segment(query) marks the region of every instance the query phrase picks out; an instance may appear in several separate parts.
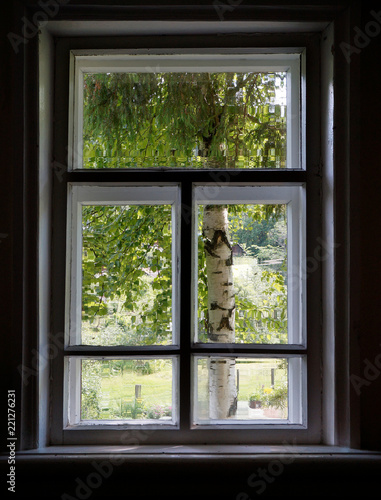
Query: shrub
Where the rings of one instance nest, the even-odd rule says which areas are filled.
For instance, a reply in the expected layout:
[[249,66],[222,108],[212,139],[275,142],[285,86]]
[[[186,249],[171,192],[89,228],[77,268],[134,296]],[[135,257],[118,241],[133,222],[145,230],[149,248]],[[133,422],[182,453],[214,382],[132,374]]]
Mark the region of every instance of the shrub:
[[249,397],[249,402],[256,401],[261,401],[263,397],[263,392],[260,390],[253,392]]
[[172,414],[172,407],[158,404],[155,404],[146,410],[146,417],[149,419],[158,419],[165,416],[171,416]]
[[145,417],[145,410],[143,400],[139,398],[131,402],[121,402],[121,409],[120,414],[122,418],[135,419],[141,419]]
[[263,408],[269,408],[284,409],[287,407],[288,397],[288,388],[287,383],[282,383],[274,388],[270,387],[262,387],[261,389],[254,392],[249,396],[249,402],[256,401],[260,401]]

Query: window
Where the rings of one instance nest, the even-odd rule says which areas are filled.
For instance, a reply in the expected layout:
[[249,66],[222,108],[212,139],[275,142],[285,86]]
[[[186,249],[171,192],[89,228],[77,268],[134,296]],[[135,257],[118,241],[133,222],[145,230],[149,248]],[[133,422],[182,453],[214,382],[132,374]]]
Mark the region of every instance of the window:
[[[55,413],[53,441],[67,443],[116,442],[118,432],[140,429],[148,432],[147,441],[173,443],[278,441],[286,436],[301,436],[302,441],[317,440],[315,430],[319,425],[319,373],[311,368],[319,358],[314,325],[317,311],[307,312],[307,289],[306,254],[309,238],[317,237],[315,219],[307,220],[307,198],[317,182],[307,175],[305,152],[305,91],[304,54],[302,50],[264,51],[244,50],[142,51],[70,51],[70,69],[68,174],[57,190],[67,195],[66,224],[55,243],[65,241],[65,312],[61,320],[65,330],[65,347],[55,369],[58,390],[53,394]],[[56,273],[62,296],[62,269]]]
[[[70,214],[68,218],[68,305],[67,309],[68,341],[67,350],[86,347],[87,356],[66,356],[66,416],[68,425],[126,420],[133,421],[151,421],[165,415],[159,424],[176,425],[178,418],[178,357],[160,349],[155,356],[146,356],[145,348],[152,345],[161,347],[178,345],[178,304],[179,300],[177,258],[179,251],[179,224],[180,208],[178,187],[164,187],[88,186],[73,184],[69,186]],[[113,356],[99,357],[97,351],[101,347]],[[136,348],[141,357],[132,356],[128,348]]]
[[[194,323],[195,347],[202,348],[213,343],[216,348],[209,356],[194,355],[194,420],[200,424],[227,424],[265,422],[270,413],[285,424],[303,424],[305,417],[305,330],[303,308],[305,297],[301,275],[301,264],[304,255],[303,242],[304,227],[303,186],[227,186],[198,186],[194,188],[194,218],[193,229],[195,236],[194,253],[196,260],[193,268],[198,270],[194,288]],[[275,221],[276,228],[280,231],[278,245],[255,245],[261,238],[253,236],[261,226]],[[235,256],[232,237],[244,245],[243,255]],[[279,252],[277,259],[265,259],[257,256],[275,249]],[[300,356],[289,356],[286,349],[292,346],[300,349]],[[217,349],[228,343],[230,356],[222,355]],[[227,387],[231,378],[234,388],[227,397]],[[250,412],[250,401],[256,401],[258,408]],[[244,356],[247,348],[257,352],[250,357]],[[249,238],[243,243],[245,235]]]

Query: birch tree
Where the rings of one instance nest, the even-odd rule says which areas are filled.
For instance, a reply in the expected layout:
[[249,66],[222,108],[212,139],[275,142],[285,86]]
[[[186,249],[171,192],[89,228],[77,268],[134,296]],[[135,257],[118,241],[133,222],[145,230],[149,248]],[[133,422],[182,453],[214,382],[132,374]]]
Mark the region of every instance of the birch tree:
[[[208,288],[207,332],[209,342],[228,343],[235,343],[235,298],[232,267],[233,263],[232,248],[229,237],[228,224],[228,207],[223,205],[208,205],[204,207],[203,232]],[[237,397],[235,381],[235,358],[210,358],[209,363],[209,416],[213,419],[223,419],[235,414],[237,405]]]

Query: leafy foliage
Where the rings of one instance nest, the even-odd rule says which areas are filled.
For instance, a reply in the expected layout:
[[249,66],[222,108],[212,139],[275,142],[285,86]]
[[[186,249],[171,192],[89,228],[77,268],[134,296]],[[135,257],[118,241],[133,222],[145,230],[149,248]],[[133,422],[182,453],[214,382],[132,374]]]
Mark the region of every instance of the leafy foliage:
[[83,206],[82,218],[83,224],[83,255],[82,262],[83,272],[82,291],[83,329],[83,342],[90,344],[147,344],[168,342],[171,335],[171,251],[171,207],[166,205],[111,206]]
[[[153,166],[158,158],[163,158],[166,166],[259,167],[284,167],[286,146],[286,109],[276,101],[276,93],[285,88],[285,73],[112,73],[86,74],[84,78],[84,168]],[[134,343],[138,344],[165,343],[169,338],[171,298],[170,251],[170,214],[155,206],[115,207],[95,206],[83,208],[84,231],[83,276],[83,337],[86,342],[113,345]],[[274,229],[280,208],[276,205],[246,206],[246,213],[238,206],[229,206],[233,240],[243,245],[248,255],[265,257],[277,251],[277,246],[270,245],[269,230]],[[251,311],[252,319],[273,324],[272,319],[263,308]],[[206,278],[201,275],[199,281],[199,296],[202,302],[207,295]],[[274,277],[268,277],[268,289],[274,288]],[[246,298],[236,297],[243,308]],[[269,244],[268,253],[264,248],[264,238]],[[242,158],[250,158],[250,162],[242,163]],[[258,237],[262,230],[263,238]]]
[[249,395],[249,402],[253,401],[257,401],[261,403],[261,407],[265,408],[286,409],[288,402],[288,386],[287,382],[283,382],[273,387],[263,387]]
[[[108,74],[86,74],[84,80],[84,122],[83,145],[84,168],[188,167],[197,168],[282,168],[286,166],[286,108],[275,100],[276,91],[285,89],[286,73],[112,73]],[[171,206],[124,205],[120,206],[83,206],[82,217],[83,234],[82,283],[82,343],[92,345],[135,345],[166,344],[171,342],[172,297],[171,252]],[[282,226],[278,224],[284,215],[284,209],[279,205],[251,205],[246,207],[229,205],[232,241],[242,244],[251,260],[261,258],[280,258],[284,265],[259,270],[252,266],[252,284],[236,281],[236,342],[284,342],[287,337],[287,306],[285,274],[285,256],[282,252]],[[99,401],[101,375],[99,365],[88,360],[83,365],[82,418],[99,418],[101,411]],[[127,401],[116,411],[125,416],[153,415],[154,410],[145,407],[143,401]],[[203,267],[203,241],[199,239],[200,272],[198,277],[200,309],[206,308],[207,282]],[[122,360],[119,369],[122,373],[127,367]],[[200,317],[201,329],[205,318]]]
[[89,360],[83,360],[81,368],[82,370],[81,404],[81,419],[87,420],[88,419],[98,419],[101,413],[101,409],[99,403],[99,395],[101,388],[101,372],[99,363],[97,361]]
[[[235,330],[235,341],[241,343],[287,343],[287,285],[286,280],[287,272],[286,235],[286,205],[276,205],[262,204],[260,205],[229,205],[229,227],[231,243],[241,243],[246,250],[247,257],[233,257],[235,299],[236,305]],[[198,268],[199,341],[208,342],[206,333],[208,289],[203,238],[199,237],[198,245],[199,269]],[[271,264],[265,267],[258,264],[258,258],[276,255],[278,264]],[[201,233],[203,213],[201,208],[199,215],[199,233]]]
[[148,167],[155,166],[172,167],[254,168],[261,167],[280,168],[285,167],[286,137],[286,109],[275,101],[276,89],[285,89],[285,73],[129,73],[85,74],[84,93],[84,168]]

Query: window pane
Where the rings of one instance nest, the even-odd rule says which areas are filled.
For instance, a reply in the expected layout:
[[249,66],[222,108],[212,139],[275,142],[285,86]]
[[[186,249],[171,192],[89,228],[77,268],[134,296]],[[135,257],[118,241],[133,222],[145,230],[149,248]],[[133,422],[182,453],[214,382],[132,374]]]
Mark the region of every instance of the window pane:
[[82,313],[81,344],[104,346],[168,344],[172,343],[172,240],[171,205],[87,205],[82,207]]
[[96,73],[85,73],[83,95],[83,169],[118,168],[180,167],[191,168],[286,168],[287,105],[286,98],[287,73],[283,71],[273,72],[243,72],[197,73],[192,72]]
[[277,344],[288,342],[287,313],[287,204],[263,204],[253,205],[243,204],[241,205],[209,205],[199,206],[198,217],[198,342],[223,342]]
[[145,358],[143,359],[122,359],[114,360],[85,359],[81,360],[81,379],[80,396],[81,402],[80,417],[81,421],[88,420],[116,420],[149,421],[161,423],[173,423],[175,419],[175,402],[172,395],[173,365],[173,359],[159,359]]
[[[196,375],[194,399],[194,417],[195,423],[202,424],[212,423],[213,420],[225,420],[232,423],[245,420],[251,421],[275,419],[289,420],[289,359],[270,358],[198,357],[196,361]],[[300,405],[300,392],[293,404]],[[295,380],[295,387],[299,384]]]

